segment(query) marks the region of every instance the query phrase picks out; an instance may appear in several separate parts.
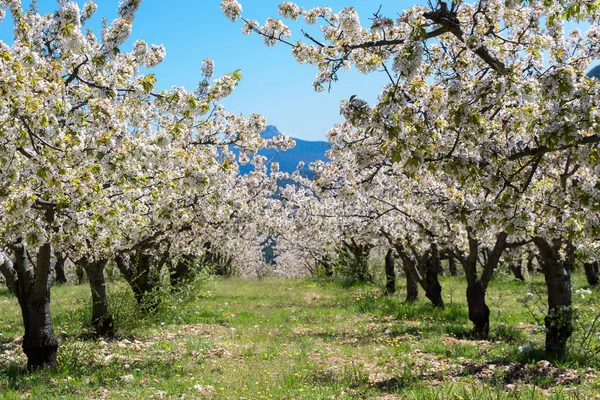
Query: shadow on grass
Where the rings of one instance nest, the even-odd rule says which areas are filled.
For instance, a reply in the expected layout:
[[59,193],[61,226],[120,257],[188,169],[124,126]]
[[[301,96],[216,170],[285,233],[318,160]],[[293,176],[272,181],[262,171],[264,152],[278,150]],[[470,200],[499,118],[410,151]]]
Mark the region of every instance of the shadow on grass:
[[[22,392],[28,391],[35,387],[39,389],[47,388],[52,390],[61,389],[57,385],[61,382],[67,382],[74,387],[79,387],[91,390],[100,389],[108,385],[113,385],[117,382],[130,381],[123,376],[128,375],[136,377],[141,377],[149,375],[164,380],[172,379],[181,373],[181,360],[175,355],[153,357],[143,356],[134,353],[127,355],[118,354],[98,357],[98,347],[85,335],[79,335],[78,339],[72,338],[61,340],[57,356],[58,367],[52,368],[45,368],[34,371],[28,371],[24,361],[14,361],[4,364],[0,364],[0,394],[4,390],[12,390]],[[118,339],[112,337],[111,341]]]
[[425,301],[405,302],[401,302],[396,299],[385,296],[367,296],[355,298],[354,306],[358,312],[383,316],[393,316],[400,320],[414,320],[421,321],[426,320],[444,322],[467,322],[467,309],[462,305],[453,303],[448,305],[443,309],[433,307],[429,302]]
[[571,385],[577,385],[581,383],[581,377],[576,371],[563,369],[555,366],[546,360],[541,359],[538,363],[512,361],[505,360],[501,361],[491,361],[476,365],[467,365],[462,375],[473,377],[486,383],[493,385],[506,385],[510,384],[527,385],[534,385],[545,389],[558,385],[568,386]]
[[303,334],[302,336],[310,336],[324,340],[326,342],[336,342],[348,344],[364,345],[366,344],[373,343],[381,335],[376,332],[369,332],[365,333],[348,331],[327,331],[323,332],[311,332],[307,334]]

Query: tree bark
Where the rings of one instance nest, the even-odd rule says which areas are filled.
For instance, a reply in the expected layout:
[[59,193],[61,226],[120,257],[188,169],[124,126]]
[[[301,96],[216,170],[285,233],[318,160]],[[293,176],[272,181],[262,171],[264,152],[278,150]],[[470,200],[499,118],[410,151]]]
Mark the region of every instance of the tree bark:
[[203,247],[204,247],[204,254],[202,257],[202,263],[203,268],[210,268],[213,274],[219,276],[227,277],[232,275],[233,271],[231,266],[232,262],[231,258],[223,255],[217,250],[219,249],[214,249],[211,242],[206,242]]
[[386,255],[385,260],[386,285],[386,291],[387,295],[391,295],[395,294],[396,290],[396,276],[394,262],[394,249],[389,249]]
[[140,251],[127,259],[120,255],[115,258],[115,260],[119,269],[132,289],[138,305],[143,312],[147,313],[156,311],[160,304],[160,298],[154,294],[158,288],[158,271],[153,269],[154,256]]
[[489,336],[489,332],[490,320],[489,322],[490,310],[486,303],[486,293],[487,287],[499,262],[502,253],[506,247],[506,240],[508,236],[506,233],[502,232],[496,236],[496,242],[492,251],[488,251],[484,262],[482,276],[478,277],[477,266],[480,248],[478,240],[469,234],[469,254],[462,262],[467,282],[467,299],[469,315],[469,319],[473,324],[473,329],[472,333],[475,338],[484,339]]
[[531,275],[535,272],[535,270],[533,262],[534,262],[535,254],[532,252],[530,252],[528,256],[527,263],[527,270],[530,276]]
[[342,258],[345,262],[350,274],[349,277],[361,282],[373,282],[373,278],[369,272],[368,265],[368,257],[372,246],[364,244],[359,244],[353,239],[349,242],[343,240],[343,247]]
[[87,275],[91,291],[92,301],[92,325],[97,335],[102,336],[114,336],[114,327],[112,315],[108,312],[108,302],[106,294],[106,286],[104,270],[108,260],[101,259],[93,262],[88,262],[84,259],[77,263],[83,267]]
[[[50,291],[51,283],[49,279],[52,267],[52,249],[50,244],[46,243],[40,247],[37,256],[35,271],[32,281],[28,282],[25,278],[25,273],[19,274],[19,281],[21,281],[17,295],[22,310],[25,332],[23,339],[23,350],[28,359],[27,368],[31,370],[46,366],[57,367],[56,357],[58,346],[58,342],[53,329],[52,320],[50,312]],[[16,255],[20,265],[25,267],[27,258],[25,246],[22,244]],[[22,269],[18,267],[17,272]]]
[[48,366],[53,367],[57,367],[57,358],[58,342],[53,329],[52,320],[50,312],[50,297],[48,292],[47,298],[37,299],[29,297],[25,298],[19,298],[19,303],[22,311],[25,335],[24,333],[22,348],[28,359],[27,364],[28,370],[33,370]]
[[596,261],[592,263],[584,263],[584,269],[587,281],[590,286],[597,286],[599,282],[598,269],[598,262]]
[[186,255],[179,258],[176,263],[171,263],[170,274],[169,273],[171,287],[176,289],[183,283],[190,278],[191,274],[191,270],[190,265],[193,260],[193,256]]
[[478,278],[477,266],[479,247],[479,242],[474,238],[469,236],[469,253],[465,261],[463,261],[463,265],[467,282],[467,289],[466,293],[468,308],[468,318],[473,324],[472,334],[476,338],[487,338],[489,334],[489,319],[490,311],[485,301],[485,288],[482,281]]
[[33,370],[48,366],[53,367],[57,366],[57,356],[58,342],[53,329],[52,320],[50,312],[50,273],[53,266],[52,248],[48,242],[38,249],[35,265],[31,265],[25,244],[19,243],[13,247],[15,259],[13,264],[7,254],[3,253],[0,268],[8,284],[17,297],[21,309],[24,328],[24,334],[22,348],[27,357],[27,370]]
[[[415,287],[414,282],[417,282],[424,290],[427,298],[431,301],[433,306],[437,308],[445,308],[441,294],[441,285],[439,284],[437,272],[438,268],[436,263],[439,263],[439,252],[437,252],[437,244],[435,247],[437,256],[433,256],[428,254],[422,256],[418,254],[416,249],[411,248],[412,257],[400,242],[396,242],[395,245],[396,250],[402,260],[407,280],[407,301],[415,301],[418,294],[418,288]],[[425,277],[423,278],[419,269],[421,265]],[[433,253],[433,246],[430,252]]]
[[56,255],[56,261],[55,265],[56,277],[55,282],[59,284],[63,284],[67,283],[67,278],[65,272],[65,265],[66,257],[64,257],[61,253],[57,252],[56,251],[55,257]]
[[567,246],[568,255],[565,259],[561,259],[560,252],[562,242],[558,240],[552,241],[542,237],[534,237],[534,243],[538,247],[548,292],[548,313],[545,318],[546,334],[546,353],[550,358],[563,360],[566,355],[567,343],[573,331],[573,318],[571,284],[571,272],[574,259],[574,250],[571,246]]
[[515,278],[516,279],[521,281],[525,281],[525,279],[523,275],[522,265],[519,263],[511,263],[509,267]]
[[437,244],[433,243],[431,246],[431,251],[429,256],[425,261],[425,279],[426,283],[425,288],[425,296],[430,299],[433,305],[438,308],[444,308],[444,304],[442,296],[442,288],[439,282],[440,258],[439,252]]
[[[406,302],[413,302],[418,300],[419,290],[419,282],[412,268],[406,268],[405,266],[404,270],[406,278],[407,290],[406,298]],[[403,265],[405,264],[403,261]]]
[[319,265],[321,266],[324,273],[326,277],[330,278],[333,277],[334,273],[332,264],[329,255],[325,254],[320,260]]
[[75,267],[75,272],[77,277],[77,281],[80,285],[84,283],[85,272],[83,268],[79,265],[76,262]]
[[477,279],[473,282],[467,285],[467,299],[469,315],[469,319],[473,324],[473,334],[474,338],[485,339],[489,336],[489,322],[490,310],[486,303],[486,291],[481,281]]
[[448,255],[449,271],[451,276],[458,276],[458,272],[456,264],[456,260],[452,254],[448,253]]

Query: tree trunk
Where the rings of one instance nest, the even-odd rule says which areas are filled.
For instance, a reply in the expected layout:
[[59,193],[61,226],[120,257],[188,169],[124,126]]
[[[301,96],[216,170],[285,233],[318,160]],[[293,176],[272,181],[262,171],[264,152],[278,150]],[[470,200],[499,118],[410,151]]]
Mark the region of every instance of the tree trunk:
[[233,273],[232,262],[233,261],[231,257],[217,253],[216,258],[216,262],[213,268],[213,273],[218,276],[226,277],[230,277]]
[[326,277],[330,278],[333,277],[334,273],[332,264],[329,256],[327,255],[326,255],[321,258],[320,264]]
[[546,334],[546,353],[550,358],[563,360],[566,354],[567,343],[573,331],[573,318],[571,284],[571,272],[574,255],[574,250],[571,245],[567,247],[568,253],[566,259],[562,260],[560,256],[561,243],[558,239],[553,242],[541,237],[535,237],[534,241],[540,252],[540,257],[548,292],[548,313],[545,318]]
[[27,369],[32,370],[48,366],[54,367],[58,365],[56,358],[58,346],[58,342],[53,329],[52,320],[50,312],[50,275],[53,261],[51,245],[47,243],[41,246],[38,251],[35,265],[30,265],[29,257],[25,245],[21,243],[14,247],[15,259],[14,265],[6,255],[2,267],[2,272],[7,278],[7,283],[10,283],[19,303],[22,313],[24,329],[24,334],[22,348],[27,357]]
[[[400,242],[396,242],[394,245],[398,254],[402,260],[407,281],[407,302],[416,300],[418,293],[418,287],[416,287],[415,282],[425,290],[426,296],[432,303],[435,308],[445,308],[441,294],[441,286],[438,280],[438,273],[439,253],[437,250],[437,245],[432,245],[431,253],[423,256],[419,256],[416,249],[411,248],[411,255]],[[421,266],[426,278],[422,277],[418,267]]]
[[536,255],[532,252],[530,252],[528,256],[527,263],[527,270],[530,276],[535,272],[534,264],[533,263],[535,256]]
[[67,280],[65,272],[65,264],[66,258],[62,254],[57,252],[56,255],[56,261],[55,265],[56,277],[55,282],[59,284],[63,284],[67,283]]
[[[19,291],[17,295],[22,311],[25,331],[23,339],[23,350],[28,358],[27,366],[29,370],[37,369],[46,366],[57,367],[56,357],[58,346],[58,342],[53,329],[52,320],[50,312],[50,289],[51,283],[49,278],[52,267],[52,249],[50,244],[46,243],[38,251],[34,276],[28,291],[24,290],[26,285],[19,284]],[[21,265],[25,266],[27,256],[23,245],[21,254],[17,256]],[[20,282],[22,277],[18,276]]]
[[473,337],[480,339],[484,339],[488,337],[489,333],[489,321],[490,311],[485,301],[486,295],[486,291],[483,284],[478,278],[473,281],[469,281],[467,287],[467,300],[468,304],[469,320],[474,324],[473,329]]
[[486,295],[486,288],[483,282],[478,277],[477,267],[479,247],[479,243],[475,238],[469,237],[469,255],[463,263],[467,282],[467,290],[468,318],[473,324],[473,337],[480,339],[484,339],[488,337],[489,333],[489,319],[490,311],[485,301]]
[[591,263],[584,263],[584,269],[587,281],[590,286],[594,286],[598,285],[599,281],[598,272],[598,261]]
[[509,267],[515,278],[516,279],[521,281],[525,281],[525,279],[523,275],[522,267],[520,263],[511,263]]
[[342,261],[346,264],[347,269],[348,277],[354,279],[359,282],[373,282],[373,278],[370,273],[368,267],[368,261],[369,253],[371,249],[372,245],[359,244],[353,239],[349,242],[343,241]]
[[190,266],[194,257],[186,255],[179,258],[176,263],[171,263],[170,274],[169,273],[171,287],[176,289],[183,283],[190,278],[191,272]]
[[442,288],[438,278],[438,272],[440,269],[440,257],[437,245],[435,243],[431,245],[431,253],[425,261],[425,279],[426,283],[425,288],[425,296],[430,299],[435,308],[444,308],[444,304],[442,296]]
[[404,270],[406,278],[407,290],[406,298],[406,302],[413,302],[418,299],[419,291],[419,283],[417,278],[414,272],[411,268],[406,268],[405,266]]
[[489,336],[489,332],[490,320],[489,322],[490,310],[486,303],[486,292],[488,285],[492,278],[494,272],[507,245],[506,241],[508,236],[505,232],[500,232],[496,237],[496,241],[494,247],[491,251],[488,248],[485,252],[483,270],[480,278],[478,275],[477,266],[480,248],[478,239],[472,236],[469,231],[469,252],[467,258],[463,258],[462,262],[467,282],[467,299],[469,315],[469,319],[473,324],[473,337],[480,339],[484,339]]
[[75,267],[75,271],[77,278],[78,285],[79,284],[83,284],[84,282],[85,272],[83,268],[79,265],[76,263]]
[[456,264],[456,260],[453,256],[452,254],[448,253],[448,255],[449,271],[451,276],[458,276],[458,272]]
[[35,299],[29,296],[26,298],[19,298],[19,303],[22,311],[25,335],[24,333],[22,348],[28,359],[27,364],[28,370],[32,370],[47,366],[56,367],[57,363],[56,357],[58,346],[58,342],[53,329],[52,320],[50,312],[50,291],[48,291],[46,298],[40,299]]
[[387,295],[391,295],[395,294],[396,290],[395,284],[396,282],[396,277],[394,263],[394,249],[389,249],[386,255],[385,260],[386,285],[386,291]]
[[152,266],[153,264],[154,256],[150,254],[146,254],[139,251],[136,255],[130,256],[128,261],[125,257],[119,256],[115,258],[117,265],[132,289],[138,305],[143,312],[155,312],[160,304],[160,300],[156,293],[158,286],[158,271],[153,270]]
[[80,261],[87,275],[91,291],[92,299],[92,324],[97,335],[102,336],[114,336],[114,328],[112,315],[108,312],[108,303],[106,293],[106,286],[104,273],[104,269],[108,260],[101,259],[94,262],[87,262],[84,260]]
[[138,256],[137,269],[137,273],[134,277],[132,287],[137,300],[143,311],[152,312],[158,308],[160,301],[157,296],[154,295],[157,288],[155,280],[153,276],[152,266],[153,256],[148,254],[141,254]]

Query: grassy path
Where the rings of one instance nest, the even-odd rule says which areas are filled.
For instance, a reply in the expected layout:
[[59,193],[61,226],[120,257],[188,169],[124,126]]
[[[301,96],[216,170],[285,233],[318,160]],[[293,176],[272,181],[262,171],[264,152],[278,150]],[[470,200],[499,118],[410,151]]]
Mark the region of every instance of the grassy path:
[[[535,318],[517,302],[531,289],[530,285],[503,279],[493,282],[488,298],[492,314],[492,341],[472,341],[467,339],[468,327],[463,281],[458,278],[443,278],[446,310],[433,310],[425,300],[408,305],[395,298],[383,297],[380,288],[369,286],[348,288],[306,280],[269,279],[260,281],[218,280],[201,290],[189,294],[190,302],[167,301],[156,316],[140,322],[130,295],[118,283],[111,289],[113,309],[123,336],[115,340],[85,340],[75,337],[86,329],[88,317],[88,288],[84,286],[59,286],[53,290],[53,310],[56,332],[61,334],[60,369],[27,374],[23,371],[24,359],[20,350],[20,318],[16,301],[6,292],[0,291],[0,398],[135,399],[183,398],[230,399],[339,399],[347,398],[418,399],[475,399],[600,398],[600,380],[596,369],[576,366],[573,362],[556,367],[543,360],[542,347],[543,333],[536,329]],[[584,302],[598,302],[596,294]]]

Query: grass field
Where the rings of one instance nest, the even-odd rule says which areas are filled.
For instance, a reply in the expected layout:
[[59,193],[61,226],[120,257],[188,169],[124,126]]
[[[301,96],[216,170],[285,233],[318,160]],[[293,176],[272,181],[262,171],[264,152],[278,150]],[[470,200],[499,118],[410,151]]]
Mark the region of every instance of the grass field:
[[[214,280],[203,286],[193,286],[180,297],[166,299],[157,315],[141,319],[131,296],[121,282],[111,283],[110,298],[120,335],[117,339],[91,339],[87,336],[89,313],[89,290],[87,286],[66,285],[53,288],[52,308],[56,333],[60,336],[59,369],[29,373],[24,370],[26,363],[20,347],[21,323],[17,302],[7,291],[0,292],[0,398],[133,399],[187,398],[228,399],[339,399],[347,398],[416,399],[600,399],[600,378],[598,358],[594,353],[598,340],[598,329],[582,344],[597,312],[598,294],[574,297],[580,317],[572,348],[573,357],[557,365],[543,360],[543,331],[538,327],[544,286],[542,279],[523,284],[502,276],[491,283],[488,296],[492,323],[490,341],[470,341],[463,279],[444,277],[442,283],[447,308],[435,311],[424,298],[413,304],[403,304],[404,289],[400,283],[398,297],[385,297],[381,288],[374,286],[344,287],[338,283],[308,280]],[[527,309],[520,302],[528,292],[535,294]],[[583,276],[574,276],[575,289],[585,288]]]

